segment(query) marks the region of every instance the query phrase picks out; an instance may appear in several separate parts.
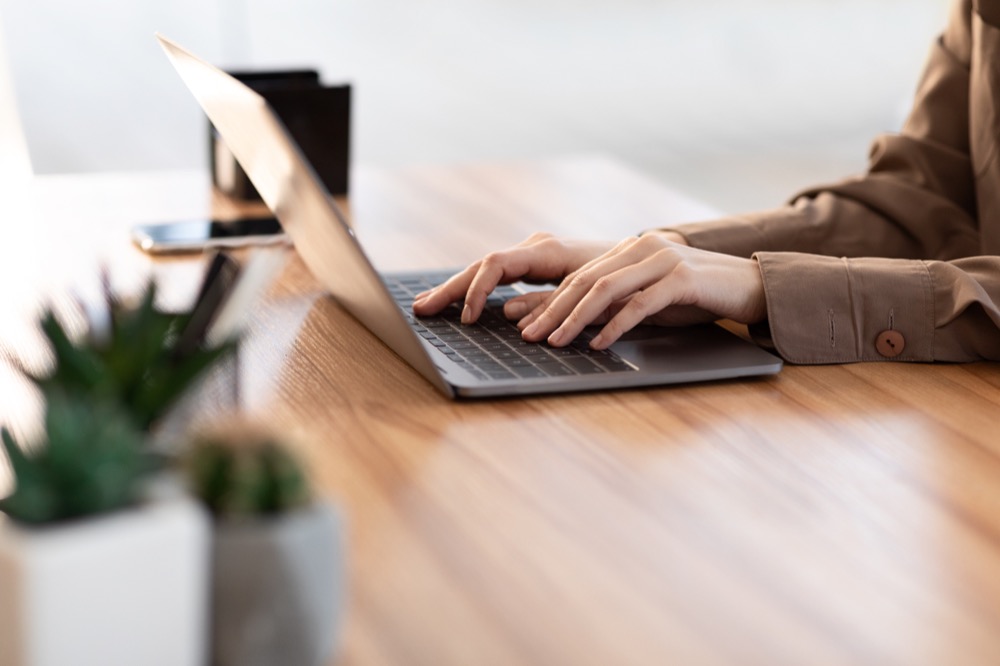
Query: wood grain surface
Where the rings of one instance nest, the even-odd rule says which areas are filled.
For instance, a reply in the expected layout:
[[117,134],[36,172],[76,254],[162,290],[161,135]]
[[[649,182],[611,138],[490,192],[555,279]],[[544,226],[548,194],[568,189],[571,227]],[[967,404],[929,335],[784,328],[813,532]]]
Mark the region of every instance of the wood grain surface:
[[[620,392],[472,402],[448,402],[341,309],[294,258],[252,317],[239,372],[242,412],[289,433],[321,493],[341,503],[349,523],[349,593],[340,664],[997,664],[1000,658],[1000,376],[996,364],[946,365],[875,363],[844,366],[787,367],[774,378]],[[381,269],[458,266],[538,230],[614,240],[642,229],[710,216],[711,212],[609,159],[584,157],[546,162],[357,171],[348,208],[359,236]],[[104,256],[122,285],[139,284],[150,271],[170,281],[169,299],[188,298],[202,268],[199,258],[151,260],[130,246],[123,232],[132,222],[198,216],[214,205],[203,174],[176,173],[41,178],[29,198],[36,231],[21,234],[42,268],[2,268],[3,277],[33,276],[17,294],[5,294],[4,347],[31,354],[32,340],[26,318],[46,294],[50,299],[85,269],[78,258]],[[2,415],[6,422],[31,420],[30,398],[6,372]],[[80,233],[90,223],[101,233]]]

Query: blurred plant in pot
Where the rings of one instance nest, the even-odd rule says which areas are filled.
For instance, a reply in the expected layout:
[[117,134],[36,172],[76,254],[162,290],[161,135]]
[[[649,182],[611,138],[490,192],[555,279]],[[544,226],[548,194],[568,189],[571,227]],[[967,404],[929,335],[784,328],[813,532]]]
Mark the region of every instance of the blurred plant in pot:
[[129,416],[113,401],[99,399],[72,397],[61,391],[53,391],[48,394],[45,416],[46,442],[33,447],[30,454],[16,442],[7,427],[2,427],[2,441],[16,484],[14,492],[0,502],[0,510],[18,522],[26,524],[45,524],[109,512],[130,506],[136,502],[140,487],[151,467],[143,461],[142,444],[144,436]]
[[16,485],[12,495],[0,500],[0,510],[12,519],[0,524],[0,619],[0,663],[27,666],[94,666],[117,663],[169,666],[201,664],[204,652],[209,529],[206,511],[191,499],[177,494],[153,498],[148,490],[153,469],[143,445],[146,436],[119,403],[104,396],[73,394],[53,389],[47,393],[44,439],[23,449],[5,427],[0,432]]
[[157,291],[155,282],[149,281],[134,305],[129,305],[112,293],[105,275],[103,309],[88,317],[88,329],[82,339],[74,342],[51,309],[46,309],[41,316],[40,326],[52,349],[54,362],[50,370],[44,373],[31,372],[15,359],[10,360],[47,396],[57,390],[119,401],[142,430],[146,430],[169,409],[205,370],[234,352],[237,342],[230,340],[212,348],[203,348],[188,332],[193,328],[195,312],[169,313],[158,310],[155,305]]
[[220,518],[235,519],[283,513],[309,504],[310,496],[307,480],[298,463],[277,439],[245,430],[245,438],[237,445],[233,433],[228,434],[224,440],[218,435],[197,440],[189,453],[187,464],[188,476],[192,492],[201,499],[212,513]]
[[334,652],[341,614],[343,587],[342,522],[333,505],[311,498],[304,471],[281,439],[246,424],[229,422],[195,439],[185,456],[183,466],[193,494],[200,497],[215,517],[214,535],[212,652],[214,664],[221,666],[250,666],[283,663],[307,666],[326,663]]

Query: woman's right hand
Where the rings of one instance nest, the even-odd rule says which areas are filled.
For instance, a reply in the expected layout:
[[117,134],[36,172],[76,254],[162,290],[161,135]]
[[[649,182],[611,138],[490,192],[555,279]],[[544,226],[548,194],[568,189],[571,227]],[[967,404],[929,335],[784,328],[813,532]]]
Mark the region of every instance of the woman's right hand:
[[490,253],[437,287],[416,296],[413,306],[414,313],[420,316],[433,316],[452,303],[464,300],[462,323],[469,324],[475,322],[482,313],[489,295],[497,286],[519,281],[543,283],[550,282],[558,284],[565,277],[591,261],[603,255],[615,246],[616,242],[562,239],[547,233],[535,233],[524,241],[506,250]]

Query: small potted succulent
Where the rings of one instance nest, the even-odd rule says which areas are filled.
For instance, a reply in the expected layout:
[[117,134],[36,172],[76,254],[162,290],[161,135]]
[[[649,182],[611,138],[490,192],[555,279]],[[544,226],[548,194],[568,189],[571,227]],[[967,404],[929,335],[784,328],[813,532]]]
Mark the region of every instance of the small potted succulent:
[[119,401],[142,430],[147,430],[171,408],[205,370],[233,353],[237,343],[235,338],[213,347],[205,347],[201,342],[211,314],[218,302],[211,304],[210,312],[198,307],[206,301],[202,297],[190,312],[174,313],[160,311],[155,304],[157,291],[155,282],[149,282],[135,303],[126,303],[111,292],[107,276],[103,276],[105,304],[100,308],[80,307],[88,317],[88,329],[81,339],[73,341],[52,310],[44,311],[39,324],[52,349],[54,361],[46,372],[32,372],[16,359],[9,359],[46,395],[54,391],[83,394]]
[[203,501],[215,518],[212,598],[212,661],[219,666],[246,666],[280,664],[313,665],[326,664],[334,652],[342,609],[343,581],[342,524],[332,504],[311,498],[302,468],[277,439],[245,426],[229,424],[196,438],[184,458],[184,467],[192,492]]
[[0,664],[31,666],[134,664],[172,666],[202,664],[205,654],[210,526],[204,508],[178,493],[154,489],[143,449],[144,433],[117,402],[103,397],[72,395],[53,389],[46,394],[44,440],[23,448],[5,427],[2,431],[2,446],[14,475],[15,489],[0,505],[8,520],[0,520]]

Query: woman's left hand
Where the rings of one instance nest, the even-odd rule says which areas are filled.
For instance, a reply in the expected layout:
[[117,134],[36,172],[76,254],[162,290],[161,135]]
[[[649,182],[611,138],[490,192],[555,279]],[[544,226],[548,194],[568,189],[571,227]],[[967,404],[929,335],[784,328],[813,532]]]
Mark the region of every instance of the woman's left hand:
[[507,318],[516,319],[526,341],[546,340],[554,347],[568,344],[589,324],[604,324],[603,330],[590,342],[593,348],[602,349],[612,344],[624,333],[643,322],[665,325],[685,325],[727,318],[745,324],[757,323],[766,317],[764,285],[756,261],[692,248],[656,233],[629,238],[567,276],[554,291],[527,294],[513,298],[505,304]]

